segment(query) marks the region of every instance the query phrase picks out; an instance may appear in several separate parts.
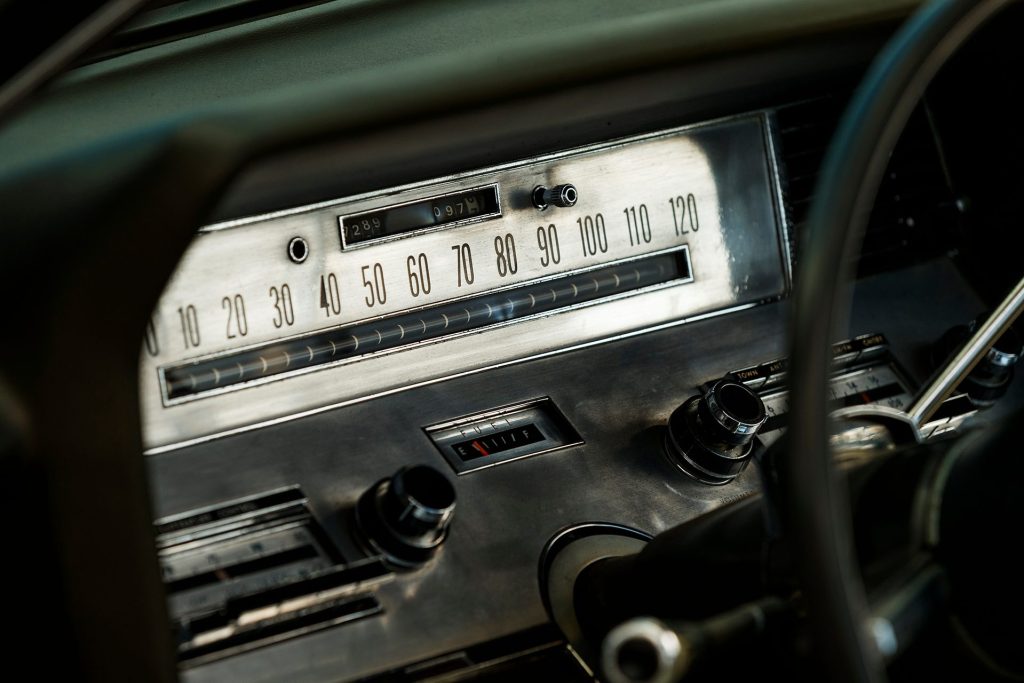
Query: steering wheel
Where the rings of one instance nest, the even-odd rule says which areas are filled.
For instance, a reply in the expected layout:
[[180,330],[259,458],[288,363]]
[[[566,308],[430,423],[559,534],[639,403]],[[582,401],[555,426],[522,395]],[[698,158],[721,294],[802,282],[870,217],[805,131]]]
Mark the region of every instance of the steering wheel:
[[883,659],[865,632],[867,604],[863,585],[855,568],[850,515],[846,491],[839,481],[829,449],[827,380],[831,361],[829,341],[839,338],[846,325],[848,298],[845,285],[863,235],[889,157],[913,109],[942,65],[987,21],[1010,2],[1006,0],[940,0],[924,7],[900,29],[871,67],[849,105],[826,156],[802,245],[801,259],[795,279],[790,336],[791,415],[788,450],[780,471],[788,530],[795,547],[800,548],[798,568],[815,638],[832,681],[884,681]]

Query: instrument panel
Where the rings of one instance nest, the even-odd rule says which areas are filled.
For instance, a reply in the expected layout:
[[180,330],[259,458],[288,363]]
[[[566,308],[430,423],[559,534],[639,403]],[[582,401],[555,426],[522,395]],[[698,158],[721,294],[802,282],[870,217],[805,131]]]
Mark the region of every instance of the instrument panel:
[[143,345],[140,379],[146,451],[152,453],[442,379],[779,299],[788,291],[790,267],[770,114],[757,113],[590,146],[435,180],[203,227],[159,301]]

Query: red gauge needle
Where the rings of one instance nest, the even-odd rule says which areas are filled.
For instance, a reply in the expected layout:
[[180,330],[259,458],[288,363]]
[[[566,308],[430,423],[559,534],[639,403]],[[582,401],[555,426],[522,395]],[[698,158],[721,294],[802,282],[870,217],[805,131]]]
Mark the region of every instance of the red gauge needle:
[[479,452],[484,456],[488,456],[489,453],[478,441],[474,440],[471,445]]

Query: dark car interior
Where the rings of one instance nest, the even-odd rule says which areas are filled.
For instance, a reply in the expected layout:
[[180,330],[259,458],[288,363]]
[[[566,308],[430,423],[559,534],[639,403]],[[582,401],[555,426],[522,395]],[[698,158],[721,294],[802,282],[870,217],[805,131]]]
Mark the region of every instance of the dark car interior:
[[60,681],[321,682],[589,681],[635,683],[762,679],[805,681],[1024,680],[1020,525],[1024,518],[1024,463],[1013,436],[1024,409],[1024,387],[1014,374],[1024,348],[1018,316],[1024,304],[1018,206],[1024,183],[1020,38],[1024,6],[1010,0],[643,0],[264,0],[90,1],[66,6],[0,0],[0,32],[9,48],[0,69],[0,488],[5,546],[3,569],[12,669]]

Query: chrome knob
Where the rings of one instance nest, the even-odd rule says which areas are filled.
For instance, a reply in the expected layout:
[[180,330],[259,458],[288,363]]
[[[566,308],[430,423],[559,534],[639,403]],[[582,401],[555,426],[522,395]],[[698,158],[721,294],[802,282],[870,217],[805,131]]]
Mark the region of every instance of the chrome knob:
[[536,207],[543,210],[549,206],[566,207],[574,206],[578,200],[578,192],[574,185],[570,184],[563,184],[548,188],[539,185],[533,191],[533,202]]
[[651,617],[639,617],[619,625],[608,633],[602,645],[602,668],[609,683],[675,683],[686,673],[691,662],[691,653],[689,643],[661,621]]

